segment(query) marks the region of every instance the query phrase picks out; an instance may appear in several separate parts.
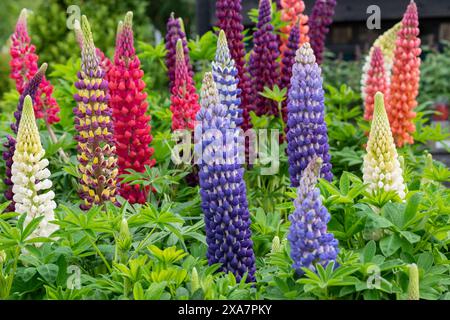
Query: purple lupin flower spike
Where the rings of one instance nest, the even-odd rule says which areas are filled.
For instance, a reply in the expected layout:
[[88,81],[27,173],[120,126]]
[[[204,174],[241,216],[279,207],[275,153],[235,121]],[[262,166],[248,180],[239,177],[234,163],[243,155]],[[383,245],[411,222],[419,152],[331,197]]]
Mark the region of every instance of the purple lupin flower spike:
[[198,124],[195,129],[197,137],[201,137],[201,141],[197,141],[195,145],[196,156],[201,155],[199,167],[200,193],[202,201],[201,205],[204,215],[206,234],[206,239],[208,246],[207,257],[209,265],[217,263],[221,264],[220,271],[233,273],[239,282],[247,274],[246,282],[255,282],[255,259],[251,237],[250,226],[251,222],[246,195],[246,186],[243,177],[244,171],[238,158],[240,153],[236,132],[240,129],[232,127],[227,107],[220,103],[218,92],[211,73],[207,72],[204,78],[201,93],[201,108],[197,115]]
[[288,122],[287,120],[288,131],[287,136],[288,146],[287,150],[289,162],[289,172],[292,186],[298,187],[300,178],[302,172],[315,155],[319,156],[323,160],[323,164],[321,170],[321,177],[331,182],[332,178],[327,130],[327,126],[324,120],[324,92],[322,85],[321,69],[316,62],[314,54],[309,43],[304,43],[297,51],[295,59],[296,61],[292,68],[292,72],[291,85],[288,96]]
[[182,40],[184,55],[186,63],[190,76],[193,77],[193,71],[191,63],[190,63],[188,46],[187,45],[187,40],[181,18],[175,18],[173,11],[168,19],[167,26],[167,33],[165,39],[165,44],[167,52],[166,55],[166,65],[168,69],[169,85],[169,92],[172,92],[172,88],[174,84],[175,76],[176,50],[176,44],[178,39]]
[[295,210],[289,217],[291,224],[287,238],[290,243],[291,251],[290,255],[293,261],[293,268],[300,274],[304,273],[301,267],[305,267],[316,272],[316,263],[326,267],[330,261],[335,261],[339,251],[338,246],[338,242],[331,233],[327,233],[327,224],[331,217],[325,206],[323,206],[319,190],[316,186],[322,162],[321,157],[313,156],[307,167],[303,172],[297,192],[297,198],[294,202]]
[[[280,78],[280,85],[279,85],[281,89],[285,88],[289,91],[291,79],[292,73],[292,66],[294,65],[296,52],[298,50],[300,38],[300,30],[298,24],[291,29],[290,34],[288,39],[287,48],[284,53],[282,60],[282,70]],[[282,104],[282,111],[283,119],[284,123],[287,123],[287,99],[285,99]],[[286,129],[287,132],[287,126]]]
[[323,60],[323,54],[325,43],[326,36],[329,31],[329,27],[332,22],[332,18],[334,14],[334,10],[336,5],[336,0],[316,0],[314,5],[310,16],[308,21],[309,27],[309,34],[310,42],[314,52],[318,64],[321,64]]
[[272,88],[278,82],[279,74],[279,65],[276,61],[279,55],[279,48],[276,34],[274,32],[274,28],[271,22],[272,9],[270,0],[260,0],[259,9],[259,17],[257,26],[257,30],[254,34],[254,47],[250,57],[249,66],[250,75],[251,75],[254,105],[253,108],[257,115],[274,115],[279,115],[277,103],[258,94],[264,91],[264,87]]
[[[15,211],[15,204],[13,200],[13,195],[12,188],[13,184],[11,180],[12,174],[11,169],[13,162],[13,156],[15,151],[16,139],[11,135],[7,135],[5,144],[3,144],[4,148],[2,155],[5,162],[5,175],[4,182],[7,187],[4,193],[5,199],[9,201],[12,201],[6,210],[8,212]],[[42,81],[45,74],[47,68],[47,64],[45,62],[39,69],[37,73],[34,75],[26,86],[22,94],[20,95],[18,104],[17,109],[14,113],[16,121],[10,124],[10,126],[14,134],[17,134],[18,128],[22,113],[24,101],[26,96],[28,95],[33,99],[33,104],[39,86]]]
[[241,91],[240,97],[243,121],[241,126],[244,131],[252,127],[251,125],[249,113],[251,109],[252,93],[252,87],[247,68],[245,64],[245,51],[243,31],[244,27],[242,23],[242,12],[241,0],[217,0],[216,4],[217,26],[225,32],[231,56],[235,63],[238,70],[238,77],[239,81],[238,86]]
[[78,81],[74,83],[78,91],[74,96],[77,106],[73,108],[75,127],[77,134],[74,139],[78,142],[77,146],[78,170],[80,174],[78,193],[82,201],[80,205],[82,210],[88,210],[93,206],[100,206],[109,201],[117,205],[116,191],[118,171],[115,153],[114,129],[112,118],[112,110],[108,104],[110,97],[108,91],[108,84],[105,71],[100,64],[100,60],[97,54],[89,24],[87,19],[83,14],[81,21],[75,20],[74,29],[81,48],[81,70],[77,73]]

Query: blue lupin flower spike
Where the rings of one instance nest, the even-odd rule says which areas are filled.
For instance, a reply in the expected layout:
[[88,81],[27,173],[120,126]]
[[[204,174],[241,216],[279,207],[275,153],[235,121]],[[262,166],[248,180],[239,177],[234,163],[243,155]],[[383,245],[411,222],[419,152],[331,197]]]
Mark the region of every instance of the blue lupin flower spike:
[[332,261],[335,261],[339,251],[338,246],[338,241],[334,238],[333,234],[327,232],[327,224],[330,219],[330,215],[325,206],[323,206],[319,190],[316,186],[321,166],[323,162],[321,158],[314,156],[307,167],[303,172],[297,192],[297,198],[294,202],[295,210],[289,217],[291,224],[287,238],[290,244],[291,250],[290,254],[293,261],[293,267],[300,275],[304,273],[301,267],[305,267],[316,272],[316,264],[320,264],[325,267]]
[[304,43],[297,51],[295,59],[296,63],[292,66],[292,75],[288,98],[288,119],[287,123],[288,131],[287,136],[288,146],[287,150],[289,163],[289,172],[292,186],[297,187],[302,172],[315,154],[323,160],[323,163],[320,176],[328,181],[332,180],[327,128],[324,118],[324,91],[322,85],[321,69],[316,62],[314,54],[309,43]]
[[246,281],[255,282],[255,260],[250,228],[251,223],[246,194],[246,186],[243,177],[244,171],[241,164],[237,161],[238,145],[235,133],[238,129],[232,128],[228,108],[220,103],[218,92],[212,75],[209,71],[204,78],[201,93],[201,108],[197,115],[198,124],[195,129],[197,138],[200,134],[202,142],[196,142],[195,149],[197,155],[203,155],[199,164],[199,171],[200,193],[202,202],[201,206],[204,214],[206,237],[208,247],[207,258],[210,265],[217,263],[221,264],[220,271],[233,273],[238,282],[247,274]]
[[237,76],[238,75],[238,71],[235,65],[235,61],[231,57],[225,33],[222,29],[219,34],[215,59],[212,63],[212,73],[218,90],[220,102],[228,108],[228,112],[231,121],[230,125],[233,127],[240,127],[243,121],[242,114],[242,109],[240,109],[240,98],[239,98],[241,91],[238,87],[239,80]]

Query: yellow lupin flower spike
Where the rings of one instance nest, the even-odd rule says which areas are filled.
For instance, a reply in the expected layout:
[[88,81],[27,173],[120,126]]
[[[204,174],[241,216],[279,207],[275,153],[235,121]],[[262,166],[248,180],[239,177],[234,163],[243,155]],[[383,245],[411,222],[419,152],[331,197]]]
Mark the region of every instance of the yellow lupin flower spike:
[[375,95],[375,102],[374,113],[369,138],[366,149],[367,153],[364,158],[363,169],[363,179],[372,193],[380,190],[389,191],[395,191],[401,199],[405,199],[405,185],[403,179],[403,174],[398,157],[384,104],[384,95],[378,91]]

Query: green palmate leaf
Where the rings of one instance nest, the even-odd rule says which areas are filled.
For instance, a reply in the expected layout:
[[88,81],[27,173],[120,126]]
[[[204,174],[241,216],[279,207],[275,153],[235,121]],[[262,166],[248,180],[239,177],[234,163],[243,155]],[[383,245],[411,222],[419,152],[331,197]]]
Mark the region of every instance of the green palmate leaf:
[[397,234],[393,234],[388,236],[387,236],[382,239],[381,240],[379,244],[382,252],[386,257],[388,257],[395,253],[402,245],[402,242],[400,238]]
[[362,251],[362,253],[360,256],[362,264],[363,263],[367,263],[372,262],[373,257],[375,256],[376,250],[376,245],[375,241],[372,240],[368,242]]
[[264,87],[264,91],[263,92],[259,92],[259,96],[260,95],[268,99],[270,99],[278,103],[284,101],[286,98],[287,88],[280,89],[277,84],[271,89],[267,87]]
[[416,243],[420,241],[420,236],[411,232],[407,231],[401,231],[400,233],[408,242],[412,244]]
[[368,227],[372,229],[387,228],[393,226],[392,222],[385,218],[374,212],[370,207],[364,205],[362,206],[357,206],[359,207],[357,208],[362,209],[356,213],[359,215],[367,218],[366,227]]
[[404,208],[403,204],[388,203],[382,208],[381,213],[382,217],[383,216],[391,222],[398,228],[402,228],[404,223]]
[[407,201],[406,207],[405,209],[403,222],[403,226],[405,226],[414,219],[417,213],[418,208],[423,196],[421,192],[415,192]]
[[53,264],[46,264],[37,267],[37,271],[42,278],[49,284],[51,284],[55,283],[58,276],[59,268],[57,265]]

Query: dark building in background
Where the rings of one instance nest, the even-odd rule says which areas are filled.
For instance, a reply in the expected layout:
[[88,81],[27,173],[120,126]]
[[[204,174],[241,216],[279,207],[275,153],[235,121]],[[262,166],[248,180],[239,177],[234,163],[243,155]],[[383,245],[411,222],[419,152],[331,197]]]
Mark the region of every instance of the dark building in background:
[[[355,59],[368,49],[379,35],[399,21],[407,7],[409,0],[338,0],[333,24],[327,38],[326,47],[341,57],[347,59]],[[416,0],[419,12],[421,36],[424,45],[437,46],[440,41],[450,41],[450,0]],[[214,0],[197,0],[197,31],[201,34],[211,29],[216,21]],[[375,4],[380,7],[381,15],[381,30],[368,30],[366,23],[368,17],[367,8]],[[247,14],[251,8],[257,7],[259,0],[243,0],[244,24],[248,27],[252,26]],[[315,0],[304,0],[306,8],[306,15],[310,13]]]

